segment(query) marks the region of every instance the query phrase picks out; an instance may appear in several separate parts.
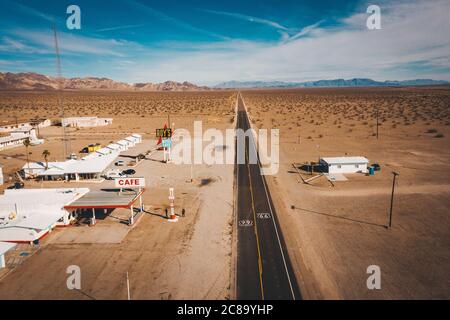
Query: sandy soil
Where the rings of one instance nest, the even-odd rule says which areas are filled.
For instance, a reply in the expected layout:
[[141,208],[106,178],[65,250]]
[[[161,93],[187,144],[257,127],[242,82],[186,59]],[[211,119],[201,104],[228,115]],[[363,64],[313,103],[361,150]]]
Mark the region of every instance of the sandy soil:
[[[278,174],[268,179],[275,201],[290,255],[305,298],[332,299],[392,299],[449,298],[450,281],[448,275],[450,264],[450,222],[448,211],[450,206],[449,123],[450,89],[443,88],[398,89],[333,89],[266,91],[251,91],[242,93],[254,124],[263,128],[280,128],[280,169]],[[316,180],[309,185],[303,183],[292,166],[293,162],[317,161],[319,156],[342,156],[347,155],[363,155],[382,166],[375,176],[347,175],[348,181],[335,183],[335,188],[323,177]],[[381,290],[368,290],[366,285],[367,275],[366,270],[369,265],[378,265],[381,269]],[[386,229],[389,209],[393,170],[400,172],[394,204],[393,229]],[[379,139],[374,138],[374,106],[379,106],[383,119]],[[435,137],[440,132],[444,137]]]
[[[295,271],[305,298],[334,299],[388,299],[449,298],[450,240],[449,206],[450,164],[450,89],[446,87],[412,88],[260,90],[243,92],[252,122],[259,128],[279,128],[281,142],[280,171],[268,181]],[[100,243],[101,233],[86,240],[84,228],[73,237],[81,242],[59,241],[61,229],[50,235],[40,249],[0,281],[0,298],[39,299],[126,299],[125,273],[129,271],[132,298],[155,299],[193,298],[222,299],[230,295],[233,166],[194,166],[194,183],[190,183],[190,167],[161,164],[158,159],[144,161],[137,169],[139,174],[145,175],[151,186],[145,195],[146,213],[125,236],[120,230],[106,243]],[[233,128],[234,108],[233,92],[171,93],[86,93],[66,92],[64,100],[71,115],[94,115],[115,117],[112,126],[70,132],[72,149],[78,150],[92,142],[108,143],[132,132],[143,133],[146,140],[154,139],[154,130],[166,120],[169,109],[176,127],[192,130],[193,120],[202,119],[204,127]],[[319,156],[337,156],[346,154],[365,156],[382,166],[375,176],[347,175],[348,181],[335,183],[334,188],[322,177],[309,185],[303,184],[291,164],[317,160]],[[0,93],[1,120],[10,120],[17,116],[28,118],[39,116],[56,117],[59,111],[54,93]],[[47,144],[30,148],[30,160],[42,160],[42,151],[49,148],[52,160],[62,158],[61,127],[41,130]],[[25,147],[0,151],[0,160],[7,176],[25,164]],[[176,224],[170,224],[161,215],[168,204],[167,195],[169,186],[175,186],[177,209],[186,208],[187,216]],[[73,263],[82,268],[82,291],[67,291],[65,269]],[[382,273],[382,290],[368,290],[366,286],[368,265],[379,265]],[[386,230],[393,170],[400,172],[394,206],[393,228]],[[379,140],[374,137],[376,106],[381,123]],[[89,184],[90,188],[99,188],[102,184]],[[27,183],[27,187],[41,187],[37,184]],[[105,220],[98,223],[111,224]]]
[[[191,183],[191,165],[161,164],[162,152],[156,152],[136,167],[136,176],[146,176],[147,190],[144,194],[145,212],[131,229],[112,218],[100,219],[95,227],[80,226],[56,230],[47,237],[39,250],[0,279],[0,299],[127,299],[126,272],[130,273],[131,299],[228,299],[230,294],[232,213],[233,209],[233,165],[193,165],[193,179]],[[183,98],[187,104],[176,112],[171,112],[171,120],[177,128],[192,130],[194,120],[202,120],[204,128],[213,127],[221,130],[233,126],[234,112],[233,93],[221,93],[187,94],[173,101],[183,106]],[[144,133],[145,142],[137,147],[143,152],[151,149],[155,146],[154,132],[167,118],[166,114],[142,117],[129,114],[114,119],[113,126],[77,130],[70,133],[72,149],[77,150],[89,143],[97,142],[104,143],[120,138],[131,132]],[[61,159],[61,128],[52,127],[41,131],[41,135],[48,141],[44,145],[30,148],[30,159],[39,159],[43,149],[49,149],[53,158]],[[24,164],[25,147],[1,151],[7,175]],[[88,187],[93,190],[112,187],[111,180],[100,183],[26,182],[27,187]],[[176,212],[186,209],[186,217],[180,217],[178,223],[171,223],[166,220],[164,211],[168,206],[168,187],[174,187]],[[77,265],[81,268],[82,288],[79,292],[68,290],[66,268],[70,265]],[[171,94],[157,95],[161,105],[173,103]],[[116,209],[111,215],[121,215]],[[199,110],[203,112],[196,114],[191,113]]]

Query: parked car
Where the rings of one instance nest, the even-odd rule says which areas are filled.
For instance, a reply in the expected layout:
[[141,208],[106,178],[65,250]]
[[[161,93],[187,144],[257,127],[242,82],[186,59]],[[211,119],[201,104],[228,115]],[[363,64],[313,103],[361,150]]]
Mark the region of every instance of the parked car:
[[118,171],[119,170],[110,170],[105,174],[105,178],[108,180],[112,180],[118,178],[126,178],[127,176],[127,175],[123,173]]
[[122,160],[119,160],[115,162],[115,166],[124,166],[125,164],[126,163]]
[[126,175],[133,175],[137,172],[133,169],[125,169],[127,170],[123,170],[122,173]]
[[22,182],[15,182],[15,183],[7,188],[8,189],[23,189],[24,187],[24,183]]
[[372,163],[372,167],[373,167],[375,171],[380,171],[381,169],[380,165],[378,163],[374,163],[373,165]]

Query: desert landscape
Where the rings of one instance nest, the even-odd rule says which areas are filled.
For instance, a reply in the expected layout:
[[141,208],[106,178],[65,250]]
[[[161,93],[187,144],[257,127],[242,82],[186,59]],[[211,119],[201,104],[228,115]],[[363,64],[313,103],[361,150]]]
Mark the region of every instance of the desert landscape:
[[[449,142],[450,128],[450,87],[444,87],[332,89],[264,90],[244,91],[242,95],[255,128],[280,128],[280,172],[268,180],[278,211],[281,226],[303,295],[310,298],[324,299],[448,299],[449,282],[447,272],[450,266],[450,223],[448,212],[450,205]],[[310,178],[308,171],[302,171],[299,164],[317,163],[320,156],[366,156],[373,163],[378,163],[382,169],[373,176],[358,174],[346,174],[348,180],[331,183],[323,176],[304,185],[300,173],[305,179]],[[368,265],[379,265],[382,276],[381,290],[368,290],[366,286]],[[392,183],[392,171],[399,173],[395,193],[392,228],[387,229]],[[378,109],[380,137],[376,138],[376,115]],[[294,162],[299,172],[293,168]]]
[[[113,117],[114,121],[110,126],[85,129],[75,128],[65,128],[71,151],[76,153],[89,144],[94,143],[100,143],[104,145],[133,132],[142,133],[144,138],[155,138],[155,131],[158,126],[164,126],[170,118],[176,127],[192,129],[194,120],[202,120],[205,125],[209,124],[215,128],[217,124],[224,123],[229,126],[234,120],[235,115],[234,106],[235,93],[223,91],[207,92],[149,92],[141,93],[114,91],[65,91],[61,94],[56,91],[1,91],[0,96],[0,124],[27,121],[38,118],[48,118],[56,122],[60,122],[61,108],[59,104],[59,96],[64,109],[65,117],[86,116]],[[42,151],[46,149],[50,151],[49,160],[64,159],[62,144],[62,127],[52,126],[39,131],[47,141],[45,145],[37,146],[31,150],[30,161],[42,161]],[[6,152],[0,151],[2,157],[12,157],[7,162],[3,163],[5,176],[17,170],[22,167],[25,154],[24,148],[14,148]],[[15,157],[21,161],[14,162]]]
[[[52,300],[48,315],[57,314],[54,304],[76,303],[75,312],[92,314],[89,308],[129,315],[142,306],[145,312],[175,319],[289,318],[310,312],[363,316],[366,311],[383,318],[390,307],[401,309],[401,315],[436,312],[436,305],[450,301],[450,40],[450,0],[348,1],[228,1],[80,0],[68,3],[62,1],[0,0],[0,278],[0,302],[35,313]],[[24,305],[38,300],[39,308]]]
[[[303,299],[448,299],[448,278],[450,243],[448,209],[450,205],[449,145],[450,129],[450,88],[446,86],[402,88],[344,88],[248,90],[241,93],[254,129],[280,129],[280,171],[275,175],[266,177],[295,274]],[[121,213],[118,209],[93,228],[84,225],[56,230],[25,258],[20,253],[29,250],[24,244],[7,254],[8,267],[0,274],[0,299],[126,299],[125,273],[129,271],[132,299],[234,299],[235,226],[234,221],[235,181],[233,165],[179,165],[162,163],[162,153],[155,151],[136,168],[137,174],[147,178],[149,186],[144,196],[145,212],[134,227],[128,228],[116,222]],[[194,120],[202,120],[204,128],[224,130],[236,126],[236,90],[189,92],[47,91],[0,91],[0,122],[46,118],[57,120],[60,114],[58,94],[63,102],[66,116],[105,116],[114,118],[113,125],[93,128],[67,128],[71,151],[77,153],[89,143],[107,144],[133,132],[143,134],[144,143],[137,152],[145,153],[156,146],[155,129],[168,122],[192,132]],[[318,157],[362,155],[382,168],[372,176],[361,174],[345,174],[349,180],[330,182],[324,176],[303,184],[311,174],[300,165],[318,161]],[[62,127],[52,126],[40,130],[39,134],[47,142],[29,149],[29,161],[43,161],[42,151],[50,150],[49,160],[63,160]],[[14,173],[26,163],[26,149],[22,146],[0,152],[7,187],[14,178]],[[176,187],[176,210],[186,209],[187,215],[177,224],[168,224],[164,217],[169,187]],[[26,188],[87,186],[93,190],[113,186],[109,180],[102,183],[25,181]],[[66,267],[72,264],[80,265],[83,273],[82,291],[71,291],[66,288]],[[367,267],[371,265],[379,265],[382,276],[381,290],[367,290]],[[398,171],[392,228],[387,228],[392,182],[392,171]],[[377,140],[376,132],[377,113],[379,123]]]
[[[205,129],[212,127],[222,130],[234,127],[236,94],[232,92],[192,92],[184,93],[168,92],[134,93],[101,91],[97,92],[63,92],[62,97],[68,115],[102,115],[115,117],[112,125],[92,128],[67,128],[66,136],[70,141],[70,150],[80,156],[79,150],[91,143],[107,144],[133,132],[143,134],[143,143],[132,154],[152,152],[135,168],[137,176],[146,177],[147,189],[143,197],[145,212],[132,228],[122,224],[127,210],[117,209],[101,219],[94,229],[83,223],[73,227],[56,229],[41,242],[39,250],[23,243],[5,255],[7,267],[0,272],[0,299],[127,299],[126,276],[128,271],[132,299],[230,299],[233,199],[233,165],[182,165],[163,163],[162,151],[155,150],[156,142],[155,131],[169,121],[176,127],[192,131],[194,120],[201,120]],[[2,120],[9,121],[16,116],[24,120],[40,117],[58,118],[57,92],[0,92]],[[39,135],[45,139],[45,144],[29,147],[29,161],[43,161],[42,151],[49,150],[49,161],[64,159],[62,129],[59,125],[40,129]],[[24,146],[1,150],[1,161],[6,182],[2,189],[9,186],[15,178],[14,173],[26,163],[26,151]],[[87,187],[94,191],[114,187],[114,181],[92,182],[46,182],[25,180],[25,188],[58,188]],[[82,269],[82,289],[73,291],[66,289],[67,267],[76,264]],[[167,223],[165,212],[169,204],[169,187],[175,188],[175,209],[180,218],[178,223]],[[125,151],[119,159],[127,161],[129,154]],[[181,217],[181,209],[186,211],[186,217]]]

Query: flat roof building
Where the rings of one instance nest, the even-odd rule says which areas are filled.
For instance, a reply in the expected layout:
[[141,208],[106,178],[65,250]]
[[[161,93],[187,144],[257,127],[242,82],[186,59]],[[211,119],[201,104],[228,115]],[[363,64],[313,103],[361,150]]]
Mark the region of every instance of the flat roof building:
[[7,122],[0,125],[0,132],[4,133],[6,132],[10,132],[23,127],[27,127],[31,126],[30,122],[24,122],[20,123],[12,122]]
[[119,155],[118,151],[113,151],[107,154],[93,153],[81,159],[77,160],[73,159],[62,162],[48,162],[47,168],[45,162],[34,162],[24,165],[22,169],[24,173],[25,178],[34,178],[38,177],[44,180],[77,180],[100,179],[105,170],[114,162]]
[[124,151],[128,150],[129,147],[132,147],[132,143],[130,141],[123,139],[116,142],[116,144],[120,146],[120,150]]
[[115,143],[112,143],[110,144],[106,147],[112,150],[120,151],[121,150],[121,146]]
[[112,118],[108,118],[88,117],[71,117],[69,118],[63,118],[61,121],[61,125],[67,127],[76,127],[80,128],[85,127],[91,127],[104,126],[112,124],[113,120]]
[[31,145],[36,145],[44,143],[44,140],[37,137],[35,128],[28,126],[24,126],[11,131],[9,136],[0,137],[0,150],[12,147],[22,146],[25,140],[29,140]]
[[[64,180],[68,181],[73,180],[77,181],[81,180],[100,179],[105,172],[114,162],[119,156],[121,151],[127,150],[134,142],[124,139],[95,151],[80,159],[72,159],[64,161],[57,161],[45,163],[46,162],[33,162],[27,163],[21,168],[25,178],[40,178],[44,180]],[[135,134],[127,138],[133,139],[137,144],[140,140],[140,135]]]
[[326,157],[320,158],[320,164],[328,168],[328,173],[367,173],[367,168],[369,161],[367,158],[360,156],[353,156],[351,157]]
[[28,127],[35,127],[42,128],[47,127],[51,125],[51,121],[50,119],[42,118],[36,118],[38,119],[33,119],[29,121],[21,122],[20,123],[15,121],[4,122],[0,123],[0,133],[10,132],[21,128]]
[[71,211],[63,208],[89,192],[89,188],[62,188],[60,189],[21,189],[5,190],[5,194],[0,196],[0,241],[19,243],[29,243],[40,239],[50,232],[55,226],[64,226],[70,224],[75,218]]

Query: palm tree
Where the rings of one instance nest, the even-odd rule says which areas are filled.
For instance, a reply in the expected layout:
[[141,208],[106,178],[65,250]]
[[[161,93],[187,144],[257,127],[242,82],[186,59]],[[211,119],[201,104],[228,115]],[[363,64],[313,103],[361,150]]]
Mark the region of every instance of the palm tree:
[[48,169],[48,157],[50,156],[50,152],[46,149],[47,150],[44,150],[42,154],[45,160],[46,165],[45,169],[46,168],[47,171]]
[[30,174],[29,158],[29,154],[28,149],[31,144],[30,141],[30,139],[28,138],[24,140],[23,143],[26,148],[26,156],[27,160],[28,174]]

